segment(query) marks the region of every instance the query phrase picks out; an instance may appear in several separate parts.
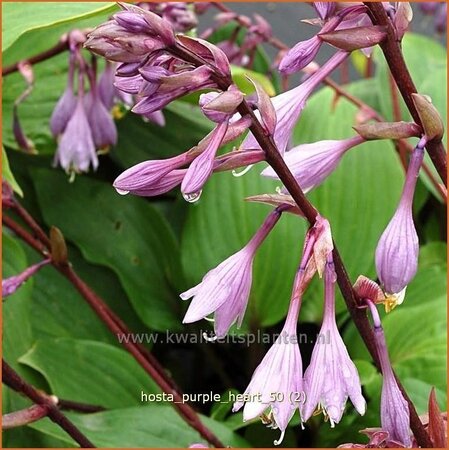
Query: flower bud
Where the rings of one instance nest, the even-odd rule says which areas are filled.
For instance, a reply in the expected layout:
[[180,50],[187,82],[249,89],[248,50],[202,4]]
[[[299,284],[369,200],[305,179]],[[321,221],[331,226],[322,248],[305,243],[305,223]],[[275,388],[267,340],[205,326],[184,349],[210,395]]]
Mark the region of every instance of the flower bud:
[[226,92],[218,93],[213,92],[200,95],[199,104],[204,114],[211,120],[218,123],[223,122],[231,117],[236,112],[236,108],[239,106],[243,99],[243,95],[235,85],[231,85]]
[[318,38],[340,49],[347,51],[351,51],[371,47],[383,41],[387,35],[386,28],[382,26],[369,26],[365,27],[359,27],[333,31],[325,33],[319,33]]
[[414,104],[420,118],[424,132],[428,140],[441,140],[444,134],[444,125],[439,113],[433,104],[430,97],[415,93],[412,96]]
[[422,133],[421,127],[412,122],[378,122],[374,123],[370,123],[352,127],[360,136],[367,140],[386,139],[391,139],[395,140],[399,139],[403,139],[411,137],[420,137]]

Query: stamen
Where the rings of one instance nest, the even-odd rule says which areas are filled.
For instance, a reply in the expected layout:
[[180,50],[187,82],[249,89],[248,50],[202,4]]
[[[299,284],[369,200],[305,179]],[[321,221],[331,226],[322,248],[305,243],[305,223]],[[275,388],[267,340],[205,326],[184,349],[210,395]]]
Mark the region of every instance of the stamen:
[[208,336],[206,332],[205,333],[204,331],[202,335],[204,339],[208,342],[214,342],[219,338],[215,335],[211,337]]
[[284,429],[281,433],[281,435],[279,439],[278,440],[274,440],[274,445],[276,445],[276,446],[281,444],[284,438],[285,432],[285,431]]
[[234,177],[240,177],[244,175],[249,172],[254,165],[252,164],[250,165],[249,165],[245,168],[242,171],[238,172],[234,169],[233,168],[232,172],[231,172]]

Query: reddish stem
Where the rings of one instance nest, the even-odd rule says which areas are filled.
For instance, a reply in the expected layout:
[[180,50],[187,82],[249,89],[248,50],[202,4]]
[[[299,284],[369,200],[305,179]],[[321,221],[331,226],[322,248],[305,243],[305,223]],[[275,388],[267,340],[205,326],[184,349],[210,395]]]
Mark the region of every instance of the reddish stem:
[[47,414],[49,418],[63,429],[83,448],[95,448],[94,444],[65,416],[51,400],[49,396],[43,394],[36,389],[21,378],[19,374],[2,359],[2,379],[4,383],[13,389],[22,393],[38,405],[42,406],[48,411]]

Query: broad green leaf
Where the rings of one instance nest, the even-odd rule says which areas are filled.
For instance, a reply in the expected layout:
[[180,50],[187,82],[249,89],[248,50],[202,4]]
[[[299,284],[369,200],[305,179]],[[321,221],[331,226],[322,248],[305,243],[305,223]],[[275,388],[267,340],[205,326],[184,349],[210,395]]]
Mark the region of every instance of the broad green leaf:
[[[64,53],[34,67],[35,85],[31,94],[18,108],[18,113],[23,131],[34,144],[39,153],[54,153],[56,146],[56,142],[50,132],[49,123],[53,108],[66,87],[66,75],[68,64],[68,54]],[[27,86],[19,73],[13,73],[3,79],[3,115],[2,120],[3,128],[3,142],[8,148],[18,149],[12,130],[13,118],[12,114],[14,102]]]
[[[95,314],[84,299],[67,279],[52,267],[45,267],[33,277],[33,288],[32,297],[33,313],[28,317],[34,335],[40,338],[57,337],[66,337],[96,340],[113,344],[117,344],[117,340]],[[108,270],[98,266],[89,266],[92,274],[108,286],[110,282],[120,294],[120,289],[115,282],[102,274]],[[78,273],[80,257],[74,264],[74,268]],[[72,262],[74,249],[69,249]],[[94,291],[98,292],[95,285]],[[122,290],[121,295],[125,295]]]
[[[420,93],[428,95],[434,98],[446,98],[446,81],[437,83],[433,74],[445,73],[446,67],[446,50],[439,42],[429,37],[423,35],[411,33],[406,33],[402,42],[402,47],[404,58],[413,80]],[[383,54],[377,47],[374,54],[376,65],[376,78],[377,82],[382,115],[388,120],[393,120],[393,111],[389,85],[388,68]],[[400,98],[402,116],[402,120],[410,120],[410,115],[401,97]],[[432,82],[427,84],[428,92],[421,91],[422,86],[429,77],[432,77]],[[445,115],[445,109],[440,112]],[[438,75],[439,82],[442,75]]]
[[[402,43],[403,55],[408,68],[419,93],[430,96],[442,117],[445,124],[447,124],[447,61],[446,50],[437,40],[418,34],[406,33]],[[375,50],[377,90],[379,94],[380,111],[387,120],[393,120],[393,110],[389,80],[389,71],[383,55],[379,48]],[[440,202],[442,196],[437,192],[426,174],[421,173],[421,178],[427,187]],[[411,116],[399,93],[402,120],[411,120]],[[441,180],[428,155],[426,154],[425,161],[437,180]],[[410,141],[412,145],[416,145],[416,139]]]
[[20,358],[20,362],[40,372],[48,382],[51,389],[51,393],[59,397],[101,406],[108,408],[121,408],[141,404],[141,392],[150,393],[158,392],[158,388],[155,383],[128,352],[99,342],[66,338],[38,340],[31,350]]
[[2,179],[10,184],[10,185],[14,191],[22,197],[23,197],[23,192],[21,188],[17,182],[10,168],[10,167],[7,155],[3,146],[2,147]]
[[162,331],[179,327],[180,322],[176,313],[181,304],[172,288],[172,283],[179,283],[183,277],[178,263],[179,254],[173,234],[163,217],[147,202],[140,198],[129,196],[123,197],[117,194],[110,184],[93,180],[87,177],[78,177],[74,183],[69,183],[67,177],[59,171],[39,169],[32,172],[39,204],[47,224],[59,227],[66,238],[80,248],[84,257],[90,262],[103,265],[113,270],[117,275],[140,319],[150,328]]
[[[205,441],[194,429],[189,427],[171,406],[159,404],[150,404],[145,406],[122,409],[86,415],[67,413],[67,415],[83,433],[90,438],[97,447],[110,448],[185,448],[194,443]],[[242,438],[223,425],[206,417],[201,417],[202,421],[221,439],[226,446],[235,447],[249,447],[248,443]],[[67,442],[76,445],[69,436],[47,419],[31,424],[31,427]]]
[[55,27],[61,24],[65,26],[67,31],[71,24],[79,20],[105,12],[112,12],[114,9],[114,4],[110,2],[73,2],[69,3],[63,2],[53,2],[50,4],[46,2],[38,2],[32,5],[27,2],[7,2],[2,4],[2,51],[6,50],[21,36],[27,32],[43,28]]
[[254,87],[252,83],[248,80],[248,77],[256,82],[260,84],[270,97],[277,95],[274,87],[270,80],[264,75],[249,69],[244,68],[236,66],[232,66],[232,76],[235,83],[244,94],[249,94],[254,92]]
[[[320,187],[310,195],[311,201],[330,221],[336,242],[353,280],[360,274],[374,277],[374,252],[378,239],[395,210],[400,194],[404,175],[392,145],[388,142],[371,142],[352,150],[346,155],[334,174]],[[192,285],[200,281],[205,273],[242,247],[258,228],[271,209],[266,206],[246,203],[242,200],[248,196],[273,191],[278,183],[262,178],[259,174],[264,165],[259,164],[241,178],[235,178],[229,173],[215,174],[205,187],[202,197],[198,204],[190,207],[182,241],[182,255],[185,271]],[[253,284],[248,310],[250,322],[267,326],[274,324],[285,316],[290,297],[292,280],[298,263],[306,224],[302,219],[285,214],[256,256]],[[332,109],[333,92],[324,88],[310,99],[297,126],[294,139],[296,143],[303,143],[350,137],[356,109],[341,98],[335,110]],[[302,321],[318,321],[321,316],[322,297],[319,290],[313,288],[306,293],[301,316]]]
[[[17,364],[17,359],[32,346],[33,339],[30,321],[32,285],[34,280],[32,278],[24,284],[13,294],[4,299],[3,310],[3,356],[8,363],[16,370],[23,374],[27,373],[20,370],[20,365]],[[2,275],[3,279],[19,274],[29,266],[25,252],[20,244],[8,234],[2,233]]]

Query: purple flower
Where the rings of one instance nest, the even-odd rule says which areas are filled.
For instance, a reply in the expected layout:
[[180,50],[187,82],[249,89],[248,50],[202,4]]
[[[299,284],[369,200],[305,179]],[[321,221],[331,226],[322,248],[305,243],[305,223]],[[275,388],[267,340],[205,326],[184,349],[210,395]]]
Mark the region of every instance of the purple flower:
[[[276,129],[274,135],[274,140],[279,152],[284,154],[289,142],[294,127],[308,99],[314,90],[321,82],[325,78],[340,64],[348,57],[349,53],[343,51],[339,51],[333,56],[316,72],[312,75],[302,84],[271,99],[276,112],[277,122]],[[260,149],[260,146],[251,132],[242,144],[241,149]]]
[[325,20],[332,16],[334,14],[336,5],[335,2],[313,2],[313,6],[321,19]]
[[96,69],[95,66],[89,74],[91,90],[86,97],[86,109],[94,143],[97,149],[106,149],[117,143],[117,130],[112,116],[106,108],[99,95],[96,79]]
[[319,336],[313,351],[310,364],[305,372],[304,379],[305,402],[302,408],[302,415],[304,422],[312,416],[318,406],[329,419],[332,427],[340,421],[348,396],[360,415],[365,414],[366,403],[361,393],[361,386],[357,370],[350,358],[345,345],[339,333],[335,318],[335,288],[336,276],[330,255],[325,268],[325,301],[323,321]]
[[237,107],[239,106],[243,99],[243,95],[235,85],[231,85],[228,90],[220,93],[214,92],[200,95],[199,104],[204,115],[214,122],[219,123],[229,120],[231,116],[235,113]]
[[83,98],[79,96],[74,113],[69,121],[65,130],[60,139],[56,153],[54,163],[58,164],[68,172],[87,172],[91,164],[95,171],[98,166],[98,159],[96,154],[95,147],[89,123],[85,109]]
[[138,93],[143,98],[133,107],[132,111],[138,114],[148,114],[159,110],[178,98],[188,93],[216,86],[211,80],[212,71],[209,67],[203,66],[190,70],[178,73],[172,74],[165,68],[158,66],[152,66],[148,65],[140,69],[140,73],[144,80]]
[[157,15],[136,6],[122,3],[120,5],[124,10],[114,14],[112,19],[100,25],[90,33],[87,40],[84,45],[92,51],[112,61],[123,62],[140,62],[144,56],[152,52],[163,49],[167,46],[174,45],[175,41],[174,31],[170,24]]
[[287,75],[294,73],[302,69],[312,62],[316,56],[322,44],[321,39],[316,35],[307,40],[298,42],[295,46],[290,49],[280,62],[279,67],[280,72]]
[[46,259],[29,267],[19,274],[2,280],[2,297],[4,298],[12,294],[33,275],[42,267],[50,262],[50,259]]
[[411,157],[401,198],[395,213],[380,239],[376,249],[375,258],[377,274],[386,293],[390,298],[386,300],[386,309],[388,310],[403,302],[406,287],[416,274],[418,262],[419,246],[418,238],[414,224],[412,207],[415,187],[424,155],[424,140],[420,140]]
[[77,102],[73,87],[75,66],[74,55],[71,55],[69,61],[68,84],[63,94],[58,101],[52,113],[50,121],[50,127],[52,134],[56,137],[62,134],[74,112]]
[[253,259],[257,250],[279,219],[281,214],[278,210],[274,210],[268,217],[247,245],[207,273],[199,284],[180,295],[183,301],[193,297],[183,321],[185,323],[191,323],[202,319],[213,313],[215,317],[214,330],[218,338],[225,336],[231,326],[236,322],[239,328],[241,324],[245,313],[251,287]]
[[98,83],[98,95],[100,99],[108,111],[110,111],[114,105],[115,102],[116,92],[117,91],[114,85],[115,77],[115,67],[110,61],[106,61],[105,68],[100,77]]
[[[309,144],[303,144],[296,147],[285,153],[284,159],[292,173],[305,193],[309,191],[322,183],[336,168],[344,154],[350,149],[365,141],[361,136],[356,136],[351,138],[343,140],[331,140],[321,141]],[[270,166],[262,171],[261,175],[271,178],[278,179],[277,175]]]
[[268,417],[272,428],[279,428],[281,432],[280,438],[274,442],[275,446],[281,444],[289,422],[298,408],[303,390],[302,369],[302,362],[297,337],[297,323],[301,299],[296,293],[297,282],[303,275],[298,271],[288,314],[282,331],[255,371],[248,386],[243,395],[248,400],[235,402],[232,411],[236,412],[245,404],[243,412],[243,420],[247,421],[263,415],[265,409],[270,408]]
[[201,194],[202,189],[205,183],[212,173],[214,166],[215,156],[218,149],[222,143],[228,127],[228,122],[226,121],[217,125],[205,150],[198,156],[194,160],[189,167],[181,185],[181,191],[185,199],[190,202],[194,202],[198,200]]
[[401,443],[406,447],[411,447],[412,443],[410,433],[410,416],[408,404],[404,398],[397,384],[389,358],[384,333],[376,306],[369,299],[367,303],[370,309],[373,319],[375,341],[382,372],[383,378],[383,383],[381,397],[381,420],[382,430],[388,432],[390,439]]
[[420,2],[419,5],[420,8],[423,13],[426,14],[432,15],[436,12],[438,8],[441,4],[440,2]]
[[174,157],[163,160],[153,160],[145,161],[129,168],[116,178],[113,184],[114,188],[122,195],[129,193],[137,195],[146,195],[141,193],[156,188],[154,184],[163,178],[172,171],[181,167],[190,161],[189,157],[187,153],[183,153]]

